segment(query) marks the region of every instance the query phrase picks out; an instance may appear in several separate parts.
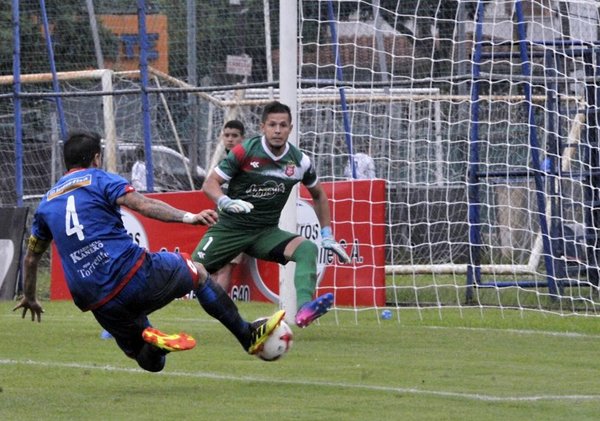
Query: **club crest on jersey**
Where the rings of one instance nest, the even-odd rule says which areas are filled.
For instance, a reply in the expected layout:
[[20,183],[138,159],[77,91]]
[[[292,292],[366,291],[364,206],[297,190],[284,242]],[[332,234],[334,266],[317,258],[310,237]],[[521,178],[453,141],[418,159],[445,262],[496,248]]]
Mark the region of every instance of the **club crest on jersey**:
[[293,162],[288,162],[284,171],[284,172],[286,176],[290,177],[294,175],[296,166],[295,165]]

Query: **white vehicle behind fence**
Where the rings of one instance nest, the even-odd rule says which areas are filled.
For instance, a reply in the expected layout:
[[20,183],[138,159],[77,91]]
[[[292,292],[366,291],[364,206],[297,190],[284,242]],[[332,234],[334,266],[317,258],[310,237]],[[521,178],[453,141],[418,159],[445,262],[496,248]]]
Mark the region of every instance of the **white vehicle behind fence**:
[[[161,145],[152,145],[152,154],[154,181],[154,191],[158,192],[192,190],[199,190],[206,176],[206,171],[199,166],[196,166],[195,171],[191,168],[191,164],[189,159],[174,149]],[[119,143],[117,147],[118,149],[117,166],[118,173],[125,178],[131,181],[131,169],[136,160],[136,150],[141,145],[133,143]]]

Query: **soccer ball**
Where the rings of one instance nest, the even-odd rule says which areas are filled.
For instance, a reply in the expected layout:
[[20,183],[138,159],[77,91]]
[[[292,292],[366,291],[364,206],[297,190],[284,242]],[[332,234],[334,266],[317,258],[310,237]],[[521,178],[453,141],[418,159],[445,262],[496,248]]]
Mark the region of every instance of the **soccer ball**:
[[273,331],[264,343],[259,351],[255,355],[259,358],[265,361],[276,361],[282,357],[291,349],[293,342],[293,332],[287,323],[282,320],[278,326]]

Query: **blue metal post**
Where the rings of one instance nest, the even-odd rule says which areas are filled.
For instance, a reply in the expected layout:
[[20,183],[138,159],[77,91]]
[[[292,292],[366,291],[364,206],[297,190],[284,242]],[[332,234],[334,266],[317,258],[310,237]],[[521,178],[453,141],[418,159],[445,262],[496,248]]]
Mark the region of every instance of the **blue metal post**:
[[146,9],[144,0],[138,0],[138,25],[140,54],[141,95],[143,124],[143,131],[147,177],[147,189],[149,193],[154,191],[152,148],[151,131],[151,123],[148,90],[149,81],[148,72],[148,42],[147,38],[145,14]]
[[[55,62],[51,33],[50,34],[46,9],[45,0],[40,0],[40,6],[42,17],[44,32],[52,77],[53,92],[59,93],[60,89]],[[57,95],[54,99],[57,110],[62,139],[66,141],[67,133],[67,129],[65,117],[62,105],[62,101],[61,97]]]
[[484,2],[480,0],[477,7],[477,15],[475,33],[475,47],[473,57],[471,95],[471,124],[469,140],[469,165],[467,181],[468,193],[468,209],[470,254],[467,269],[467,280],[466,300],[469,304],[473,298],[473,286],[481,282],[481,267],[480,249],[482,245],[480,232],[479,213],[480,204],[479,193],[479,94],[481,59],[483,32]]
[[561,259],[564,252],[564,230],[562,224],[562,205],[561,192],[562,188],[560,181],[561,170],[559,157],[561,152],[560,138],[557,134],[560,130],[560,124],[557,124],[557,118],[560,123],[561,109],[558,99],[558,91],[559,87],[556,81],[559,66],[564,62],[553,48],[544,54],[545,71],[549,81],[546,89],[547,101],[547,108],[545,112],[548,132],[546,146],[546,155],[542,169],[545,173],[545,189],[547,197],[550,197],[551,215],[548,225],[551,236],[551,253],[557,287],[562,296],[562,286],[560,279],[566,278],[567,267],[565,261]]
[[[345,90],[342,84],[339,88],[345,137],[346,144],[349,152],[349,160],[352,176],[352,178],[356,179],[356,170],[354,161],[353,144],[351,134],[351,130],[348,113],[348,109],[346,99]],[[334,19],[335,18],[333,10],[332,0],[328,0],[328,17],[330,22],[330,26],[336,70],[336,78],[338,81],[343,82],[343,75],[340,56],[339,55],[339,46],[336,27]]]
[[586,80],[586,107],[587,129],[585,134],[586,166],[582,168],[582,173],[587,173],[584,179],[587,183],[584,189],[584,208],[587,267],[587,281],[596,286],[600,283],[600,275],[598,267],[599,259],[599,245],[600,239],[598,233],[600,222],[600,216],[598,187],[600,183],[600,178],[597,172],[600,165],[600,154],[598,146],[599,137],[598,130],[599,119],[598,114],[598,102],[600,95],[600,91],[595,82],[598,77],[598,66],[599,54],[596,45],[588,46],[589,50],[584,53],[584,63]]
[[12,0],[12,7],[13,41],[13,96],[15,124],[14,128],[15,142],[15,166],[16,172],[15,177],[17,201],[17,206],[21,207],[23,204],[23,159],[22,126],[21,98],[20,97],[21,92],[20,67],[20,23],[19,0]]
[[[524,86],[525,102],[528,115],[529,137],[531,156],[531,164],[534,171],[534,176],[541,234],[542,234],[548,291],[553,296],[557,296],[557,288],[551,251],[551,247],[546,216],[546,210],[544,187],[540,167],[539,145],[537,139],[537,135],[533,109],[532,104],[532,89],[530,81],[525,81]],[[521,0],[517,0],[515,4],[517,17],[517,27],[519,39],[519,48],[522,64],[522,74],[525,76],[531,76],[531,65],[528,57],[526,37],[526,30]]]

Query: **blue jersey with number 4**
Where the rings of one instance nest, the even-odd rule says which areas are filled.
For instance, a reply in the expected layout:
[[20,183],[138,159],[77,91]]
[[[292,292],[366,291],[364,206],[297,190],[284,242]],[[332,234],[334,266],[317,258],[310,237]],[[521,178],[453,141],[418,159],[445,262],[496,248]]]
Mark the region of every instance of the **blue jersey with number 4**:
[[134,190],[125,178],[94,168],[72,170],[61,178],[45,195],[35,213],[32,228],[32,235],[40,239],[49,241],[53,239],[60,255],[67,283],[76,305],[83,310],[93,309],[101,305],[117,293],[129,280],[139,265],[144,254],[144,250],[132,241],[123,224],[120,212],[120,207],[116,202],[119,197]]

